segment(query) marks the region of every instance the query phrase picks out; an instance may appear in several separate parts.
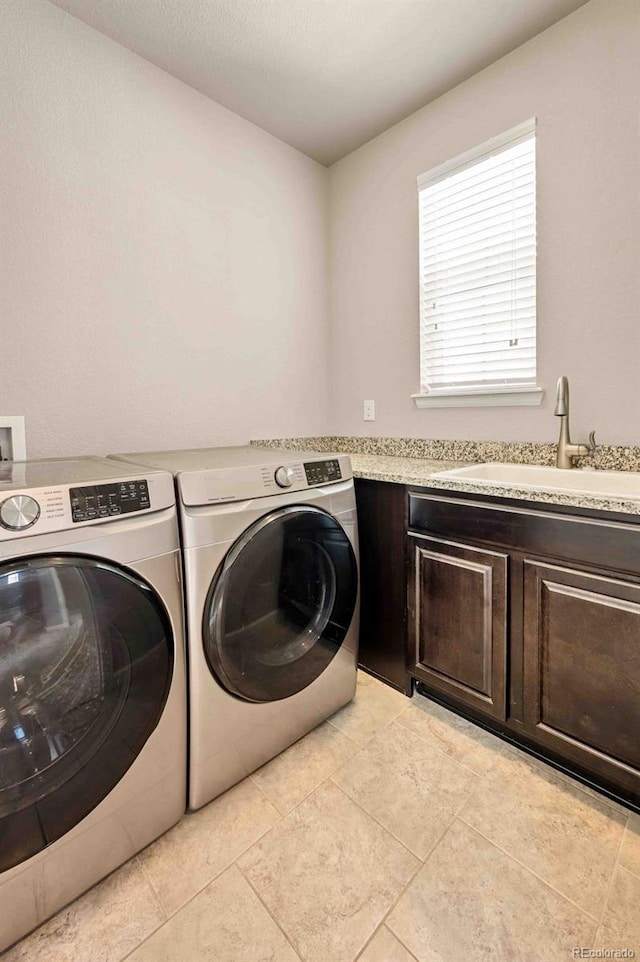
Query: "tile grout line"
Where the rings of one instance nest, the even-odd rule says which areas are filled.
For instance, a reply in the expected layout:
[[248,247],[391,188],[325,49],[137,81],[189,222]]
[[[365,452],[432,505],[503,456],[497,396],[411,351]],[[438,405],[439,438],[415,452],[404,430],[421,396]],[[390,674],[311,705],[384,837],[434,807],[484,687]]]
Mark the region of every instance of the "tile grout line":
[[[359,957],[381,927],[386,925],[388,917],[407,890],[411,885],[423,867],[424,863],[418,858],[418,865],[395,897],[387,910],[379,921],[370,937],[361,949],[355,959]],[[389,930],[405,949],[407,948],[402,941],[390,927],[386,926]],[[410,952],[411,958],[416,957]]]
[[[544,778],[557,780],[562,791],[576,790],[580,792],[583,800],[600,805],[607,810],[600,813],[609,820],[629,819],[629,811],[623,806],[607,798],[589,790],[575,779],[559,771],[543,760],[528,754],[516,746],[505,743],[498,755],[506,759],[510,751],[514,753],[517,760],[529,765]],[[484,779],[495,773],[495,764],[480,777]]]
[[[137,861],[144,878],[148,885],[160,910],[164,920],[150,932],[139,942],[123,956],[120,958],[119,962],[124,962],[146,942],[166,925],[169,920],[169,917],[149,876],[142,861],[139,857],[139,852],[131,860]],[[152,841],[150,845],[155,844]],[[146,848],[151,846],[144,846]]]
[[[629,835],[635,834],[631,827],[631,815],[630,813],[625,830],[623,841],[623,845],[621,846],[620,857],[620,863],[618,867],[623,869],[635,878],[640,879],[640,863],[637,870],[627,865],[622,864],[621,857],[622,859],[622,848],[624,848],[624,840]],[[640,822],[639,824],[639,830],[640,828]]]
[[[314,789],[292,808],[290,812],[281,817],[281,821],[287,820],[299,807],[324,786],[329,782],[334,787],[362,812],[366,817],[370,819],[387,834],[410,855],[420,861],[422,861],[420,856],[409,848],[403,841],[399,839],[373,815],[366,810],[357,800],[352,798],[340,785],[335,782],[333,777],[340,769],[339,767],[335,772],[323,779]],[[244,852],[237,857],[240,858],[247,853],[264,838],[264,834]],[[277,824],[268,829],[266,834],[276,827]]]
[[[166,920],[144,939],[139,945],[141,945],[156,932],[166,924],[175,918],[211,884],[218,879],[227,871],[232,867],[236,865],[237,860],[245,854],[278,824],[283,818],[274,806],[273,806],[278,815],[278,822],[263,831],[250,845],[228,862],[218,871],[200,888],[194,893],[181,905],[176,910],[170,914],[165,910],[158,895],[157,898],[160,903],[161,908]],[[141,862],[141,864],[146,880],[148,876]],[[155,895],[156,893],[152,883],[149,882]],[[214,798],[208,805],[217,800]],[[128,958],[130,953],[123,958]],[[138,858],[138,853],[134,858]],[[153,841],[150,845],[154,845]]]
[[[253,892],[253,887],[235,861],[227,865],[224,869],[213,878],[201,889],[170,916],[151,932],[140,942],[125,955],[121,958],[120,962],[124,962],[143,945],[150,940],[153,936],[170,922],[178,917],[187,906],[205,891],[205,889],[214,882],[218,880],[223,874],[233,868],[235,868],[241,876],[250,886]],[[291,944],[289,939],[287,937],[287,942]],[[254,893],[259,898],[257,892]],[[281,930],[281,925],[277,927]],[[286,933],[282,933],[286,938]],[[260,899],[261,904],[263,899]]]
[[[412,699],[382,682],[372,676],[367,676],[370,680],[374,690],[384,691],[387,696],[390,692],[402,698],[404,703],[397,713],[390,718],[380,726],[382,728],[397,718],[411,707]],[[357,688],[354,697],[347,705],[340,709],[327,719],[325,719],[328,723],[333,725],[337,730],[342,731],[332,720],[339,713],[357,702],[358,698],[358,690]],[[363,704],[367,696],[362,693],[361,697]],[[360,677],[362,673],[359,668],[358,675]],[[363,688],[369,687],[366,684]],[[342,732],[344,735],[349,733]]]
[[[338,771],[347,764],[361,752],[367,748],[369,743],[378,735],[378,733],[386,728],[395,721],[397,717],[398,717],[411,706],[407,705],[402,708],[398,715],[386,722],[378,729],[374,733],[367,741],[365,744],[361,744],[352,736],[345,732],[332,722],[332,718],[325,719],[325,723],[331,725],[331,727],[341,735],[345,737],[349,740],[356,746],[356,750],[350,758],[339,764],[337,768],[328,775],[323,778],[308,794],[294,805],[288,813],[282,813],[275,803],[267,794],[263,787],[251,777],[256,773],[250,773],[247,777],[259,790],[268,802],[275,808],[282,819],[286,819],[290,815],[305,801],[326,782],[331,781],[333,785],[333,775],[337,774]],[[317,729],[313,729],[312,732],[306,733],[308,734],[298,741],[301,741],[314,731]],[[260,839],[258,839],[249,847],[252,848]],[[379,685],[384,688],[383,683],[379,682]],[[272,827],[266,831],[271,831],[271,828],[276,826],[270,826]],[[263,768],[271,762],[267,762]],[[285,751],[289,751],[288,747]],[[260,837],[260,838],[264,837],[264,835]],[[245,850],[249,852],[249,849]],[[238,856],[239,859],[242,856]],[[344,709],[339,709],[340,711]]]
[[[324,719],[326,720],[317,727],[321,727],[325,725],[329,725],[334,731],[351,742],[355,745],[357,749],[361,749],[363,747],[350,735],[344,732],[336,726],[331,724],[330,719]],[[316,728],[306,734],[311,734],[318,729]],[[305,738],[308,736],[304,736]]]
[[574,901],[548,881],[538,874],[532,869],[467,821],[462,815],[456,816],[463,824],[505,855],[509,859],[517,864],[538,881],[576,909],[583,915],[591,921],[598,924],[598,919],[584,908]]
[[[468,765],[461,761],[452,754],[439,746],[439,745],[410,728],[402,724],[403,729],[413,735],[420,740],[439,752],[447,758],[455,762],[466,770],[479,777],[483,778],[493,770],[493,765],[484,772],[481,773],[473,769]],[[506,746],[502,745],[497,753],[498,756],[502,755]]]
[[283,926],[262,897],[250,879],[245,873],[239,864],[235,863],[235,867],[247,884],[283,936],[291,947],[300,962],[304,962],[304,957],[301,951],[299,951],[293,937],[288,935]]
[[[470,795],[463,800],[452,817],[435,840],[424,858],[413,851],[355,799],[350,796],[334,779],[335,775],[361,753],[366,750],[374,739],[397,722],[399,718],[413,706],[410,704],[403,707],[401,711],[378,728],[365,743],[361,744],[337,726],[332,724],[331,718],[325,720],[338,732],[353,741],[357,748],[353,755],[320,782],[286,814],[280,812],[282,821],[289,817],[299,806],[324,785],[329,782],[356,806],[364,816],[370,819],[418,862],[415,870],[401,889],[355,958],[360,956],[382,926],[386,924],[386,920],[429,858],[453,825],[460,812],[480,787],[481,782],[491,769],[481,774],[461,763],[451,755],[402,724],[403,731],[417,738],[451,762],[470,774],[477,780]],[[292,941],[237,862],[245,854],[261,841],[263,835],[243,853],[237,857],[235,865],[291,945]],[[388,929],[413,959],[415,957],[393,930]],[[270,803],[278,808],[260,785],[250,777],[252,781]],[[500,755],[505,747],[500,746]],[[268,834],[276,825],[263,834]]]
[[[433,844],[416,872],[390,907],[380,924],[384,924],[411,956],[413,959],[415,957],[398,934],[387,923],[388,918],[401,899],[411,886],[422,869],[427,863],[446,836],[450,832],[464,807],[469,799],[465,799],[461,804],[454,815]],[[477,785],[472,795],[476,793]],[[477,776],[481,780],[481,776]]]
[[389,907],[378,927],[385,925],[394,936],[412,957],[415,958],[402,939],[388,923],[388,919],[400,901],[407,892],[417,877],[450,830],[455,822],[457,815],[452,818],[450,823],[446,826],[433,844],[428,853],[423,860],[419,860],[420,864]]
[[145,880],[151,891],[155,901],[159,908],[163,919],[161,923],[150,932],[139,942],[123,956],[120,958],[119,962],[124,962],[146,942],[150,938],[157,932],[165,926],[169,918],[150,877],[149,876],[142,861],[139,857],[139,852],[130,861],[136,861],[140,869]]
[[[254,841],[231,861],[227,863],[217,872],[196,892],[191,896],[178,908],[169,915],[164,908],[157,893],[142,864],[143,873],[148,881],[165,917],[164,921],[158,926],[119,961],[123,962],[152,936],[181,913],[192,902],[202,894],[206,888],[221,877],[230,868],[235,867],[240,871],[237,861],[245,854],[278,824],[283,818],[278,811],[278,821],[268,828]],[[133,857],[137,859],[138,855]]]
[[[357,751],[317,785],[315,789],[293,807],[293,811],[323,785],[329,781],[339,790],[368,817],[372,819],[381,829],[387,833],[412,856],[418,859],[418,866],[394,900],[385,914],[359,952],[358,957],[365,951],[366,947],[373,939],[375,935],[386,922],[398,902],[413,882],[416,876],[454,824],[457,818],[482,837],[490,844],[500,851],[508,858],[517,864],[538,881],[580,912],[584,916],[597,924],[598,920],[585,910],[582,906],[578,905],[531,869],[467,823],[459,814],[480,788],[480,783],[489,775],[493,767],[481,774],[460,762],[449,753],[444,751],[427,739],[403,725],[398,719],[413,706],[407,705],[403,710],[377,729],[364,745],[360,745]],[[470,795],[464,799],[449,823],[435,842],[424,859],[410,849],[373,815],[365,809],[357,800],[352,798],[341,786],[336,783],[334,776],[362,751],[369,747],[370,742],[396,722],[400,724],[403,729],[465,770],[474,775],[478,781]],[[393,935],[413,958],[412,954],[395,932],[387,926]],[[498,754],[503,755],[511,746],[501,745]],[[619,815],[619,810],[612,805],[606,806],[615,813]],[[584,796],[593,800],[593,795],[587,792],[581,791]],[[334,725],[333,727],[347,737],[352,737]],[[548,767],[540,763],[541,771],[546,771]],[[568,785],[574,785],[572,780]],[[327,723],[332,724],[329,718]]]
[[[576,778],[556,768],[542,758],[524,751],[518,745],[500,738],[491,732],[487,732],[501,745],[498,755],[504,757],[508,751],[514,752],[517,757],[530,762],[541,770],[554,775],[562,782],[579,791],[585,796],[606,806],[616,814],[628,817],[629,809],[621,803],[585,785]],[[427,738],[416,732],[412,733],[427,742]],[[470,722],[469,724],[475,729],[486,731]],[[491,772],[494,766],[482,774],[482,778]],[[408,705],[405,711],[416,706]],[[464,767],[469,767],[462,762],[458,761]],[[429,703],[429,699],[419,694]],[[438,749],[444,753],[449,754],[442,749]],[[481,774],[471,769],[476,774]],[[452,716],[456,713],[451,711]]]
[[369,812],[355,799],[350,796],[343,787],[335,782],[332,775],[327,781],[331,781],[332,785],[339,791],[367,817],[370,819],[391,838],[404,849],[407,853],[422,863],[421,857],[415,852],[408,847],[406,843],[396,837],[393,832],[380,822],[378,818]]
[[404,948],[414,962],[418,962],[414,954],[410,952],[404,944],[392,930],[383,922],[379,923],[358,954],[352,962],[358,962],[361,960],[362,956],[369,946],[373,941],[378,933],[384,928],[390,933],[393,938],[397,940],[400,945]]
[[603,901],[603,908],[598,923],[592,947],[594,950],[597,946],[597,943],[603,924],[617,871],[620,866],[620,862],[624,840],[626,836],[630,819],[628,818],[621,835],[615,860],[605,897]]
[[276,808],[283,821],[290,815],[324,784],[332,779],[335,774],[339,771],[364,749],[355,742],[352,743],[356,746],[356,751],[345,761],[339,764],[332,772],[327,775],[302,798],[292,806],[288,812],[284,813],[278,808],[277,803],[272,800],[267,794],[265,790],[257,782],[253,782],[261,792],[269,803]]
[[[405,844],[398,839],[383,825],[373,816],[362,807],[358,802],[353,799],[333,780],[333,776],[345,765],[359,754],[363,750],[365,746],[360,746],[353,756],[337,768],[334,772],[327,776],[285,816],[283,816],[282,821],[289,817],[300,805],[326,784],[330,782],[340,793],[360,810],[364,816],[372,820],[379,828],[399,845],[412,857],[417,860],[418,864],[415,870],[411,875],[408,881],[399,894],[398,898],[402,895],[406,888],[413,880],[422,867],[423,863],[422,859],[408,848]],[[297,950],[294,942],[293,937],[289,937],[281,924],[257,891],[249,878],[242,869],[236,862],[236,866],[253,890],[258,898],[285,936],[302,961],[304,958],[303,954]],[[395,899],[387,912],[375,927],[369,938],[359,950],[354,960],[363,952],[384,921],[388,913],[395,904],[398,899]],[[411,957],[415,958],[411,952]],[[253,845],[258,844],[259,840]],[[238,855],[238,859],[242,857]]]
[[[334,779],[336,772],[328,778],[341,792],[367,816],[371,819],[388,834],[410,854],[416,858],[422,863],[426,862],[430,856],[433,849],[439,842],[442,836],[440,834],[429,849],[426,856],[423,857],[413,850],[401,839],[397,837],[391,829],[382,823],[376,815],[368,811],[358,800],[354,798],[341,786]],[[443,831],[443,833],[447,831],[459,813],[475,794],[480,785],[475,785],[473,790],[460,804]],[[481,777],[474,774],[480,782]]]
[[[262,787],[252,776],[256,773],[251,773],[246,777],[260,793],[264,799],[272,805],[279,815],[279,820],[286,818],[286,814],[282,813],[275,802],[270,799]],[[275,826],[271,826],[272,829]]]
[[168,920],[165,920],[162,924],[149,933],[145,938],[129,951],[126,955],[121,957],[120,962],[125,962],[158,932],[167,924]]
[[[211,884],[232,867],[236,867],[243,877],[245,877],[237,863],[240,858],[249,851],[286,817],[268,797],[259,784],[252,779],[250,773],[243,781],[250,780],[252,784],[273,808],[278,817],[277,821],[266,829],[247,847],[226,864],[218,871],[200,888],[172,913],[168,913],[164,906],[149,874],[139,855],[156,843],[158,839],[153,840],[149,845],[135,854],[110,874],[114,874],[126,865],[135,862],[141,870],[144,879],[150,889],[155,902],[158,906],[163,917],[162,922],[158,925],[124,955],[120,958],[119,962],[123,962],[127,959],[170,921],[176,917]],[[166,835],[173,831],[188,814],[185,812],[178,823],[162,834]],[[99,881],[94,888],[108,877]],[[207,804],[211,804],[217,800],[213,799]]]
[[[608,907],[615,877],[622,865],[622,850],[629,831],[630,819],[628,811],[611,800],[601,797],[567,776],[563,776],[541,759],[531,758],[514,746],[502,742],[493,765],[484,774],[474,770],[427,738],[409,728],[403,719],[414,706],[408,698],[407,703],[397,714],[380,725],[363,745],[328,719],[326,723],[355,746],[355,751],[349,758],[339,764],[285,814],[250,773],[247,779],[272,808],[278,818],[262,832],[209,879],[170,916],[164,908],[154,884],[138,852],[110,874],[114,874],[129,862],[136,862],[158,905],[163,920],[140,942],[119,959],[123,962],[128,959],[143,945],[225,873],[234,868],[238,871],[294,952],[300,959],[304,958],[250,880],[237,863],[263,840],[316,792],[329,783],[353,803],[358,809],[419,863],[354,958],[358,960],[384,926],[414,960],[415,957],[387,923],[398,903],[414,883],[423,866],[428,862],[458,820],[567,903],[571,905],[583,916],[596,924],[595,945],[600,934]],[[495,760],[511,749],[516,757],[531,761],[542,773],[554,775],[565,785],[576,788],[589,801],[600,802],[609,809],[612,815],[626,817],[619,842],[616,856],[599,920],[530,868],[468,822],[461,813],[477,794],[483,782],[495,772]],[[412,850],[336,782],[335,778],[357,755],[370,748],[372,742],[391,728],[396,723],[402,730],[472,775],[476,780],[469,795],[463,800],[452,817],[423,858]],[[633,878],[637,873],[625,868]]]
[[[366,816],[370,818],[399,845],[420,863],[417,868],[385,914],[359,954],[363,952],[381,926],[386,924],[386,920],[399,900],[415,878],[417,874],[458,818],[471,829],[478,832],[485,840],[494,846],[549,888],[592,920],[598,922],[595,918],[536,873],[465,821],[460,814],[467,804],[475,795],[480,787],[480,783],[490,773],[490,769],[482,775],[469,768],[428,740],[403,726],[403,730],[416,737],[420,740],[455,764],[472,774],[477,779],[477,783],[468,797],[464,799],[451,820],[429,850],[428,854],[423,858],[416,852],[411,849],[386,826],[381,823],[376,816],[366,810],[357,800],[353,798],[339,785],[334,781],[334,776],[353,759],[367,748],[371,742],[382,732],[391,727],[412,705],[404,708],[400,713],[380,727],[371,737],[365,745],[361,745],[336,726],[331,726],[356,746],[356,750],[350,758],[343,762],[320,782],[286,813],[282,812],[258,782],[254,780],[251,772],[248,777],[251,782],[278,814],[278,820],[268,828],[245,849],[211,878],[178,909],[170,915],[165,910],[153,884],[137,854],[133,858],[139,861],[140,866],[164,917],[164,921],[158,926],[141,942],[122,959],[125,959],[171,919],[177,916],[186,906],[203,892],[205,888],[234,865],[255,892],[255,889],[238,864],[239,860],[268,835],[271,831],[291,814],[316,791],[329,781],[340,791]],[[287,940],[291,944],[289,937],[265,904],[266,909]],[[616,865],[617,866],[622,845],[621,841]],[[256,890],[256,895],[262,904],[264,904]],[[615,870],[615,866],[610,882],[611,886]],[[399,937],[390,929],[395,938]],[[404,943],[399,940],[405,949]]]
[[162,903],[160,897],[150,876],[147,871],[143,861],[139,857],[139,852],[135,857],[139,865],[143,875],[149,886],[164,918],[165,923],[168,920],[169,916]]
[[331,718],[326,721],[342,734],[348,737],[362,748],[366,748],[368,745],[379,733],[387,728],[397,720],[406,709],[403,709],[399,714],[389,719],[376,729],[372,735],[363,743],[358,742],[355,737],[351,736],[336,725],[331,722]]
[[[493,769],[495,765],[495,758],[490,768],[483,772],[479,772],[453,755],[453,753],[446,751],[437,744],[411,729],[399,723],[403,730],[431,748],[464,770],[480,779],[484,779]],[[503,753],[503,747],[502,746],[496,754],[500,757]]]
[[[483,772],[479,772],[460,760],[451,753],[442,748],[436,741],[430,740],[398,720],[414,706],[410,704],[402,709],[397,715],[390,719],[377,729],[364,745],[360,745],[361,749],[368,748],[369,744],[384,731],[394,724],[400,724],[404,732],[414,737],[459,766],[477,777],[483,778],[492,770],[493,766]],[[502,755],[508,746],[492,735],[499,742],[497,755]],[[346,735],[341,729],[337,730]],[[326,720],[331,724],[331,719]]]
[[[418,860],[418,865],[406,885],[409,885],[423,864],[421,858],[413,852],[372,816],[357,802],[353,799],[333,780],[333,776],[366,748],[369,742],[373,740],[380,732],[390,726],[409,706],[405,706],[400,713],[380,727],[363,746],[336,725],[331,725],[335,730],[352,741],[356,747],[356,751],[346,760],[339,765],[317,785],[286,814],[279,813],[281,817],[280,821],[284,821],[291,815],[318,790],[329,782],[360,810],[366,817],[371,818],[374,823],[386,833],[410,855]],[[263,835],[244,852],[238,856],[234,864],[276,925],[298,956],[302,962],[304,958],[302,952],[298,950],[296,942],[288,934],[262,897],[249,878],[238,863],[239,859],[261,841]],[[384,922],[387,913],[374,929],[370,937],[360,949],[354,960],[360,956]],[[261,786],[251,778],[251,773],[249,777],[269,802],[277,808]],[[268,834],[279,822],[263,834]],[[325,720],[328,724],[332,724],[330,718]],[[416,959],[411,952],[411,959]],[[404,886],[400,894],[406,890]]]
[[[271,799],[265,790],[253,777],[255,773],[250,773],[247,777],[261,792],[270,804],[274,806],[282,818],[286,818],[314,793],[325,782],[332,780],[333,776],[361,752],[366,749],[371,741],[382,731],[395,722],[397,718],[411,706],[407,705],[403,707],[397,715],[387,721],[376,730],[363,745],[353,737],[333,723],[331,717],[325,719],[324,723],[329,725],[338,733],[352,742],[356,749],[353,754],[343,762],[339,763],[337,767],[327,775],[287,812],[283,813],[278,807],[277,803]],[[265,767],[276,759],[272,759],[260,767]],[[313,729],[308,734],[298,741],[301,741],[317,729]],[[290,746],[279,754],[283,754],[289,750]]]
[[[267,912],[284,936],[301,961],[304,962],[304,954],[297,948],[297,944],[291,935],[290,937],[274,913],[255,887],[251,880],[245,873],[242,868],[238,863],[239,859],[253,849],[264,836],[264,834],[245,852],[238,856],[234,864]],[[284,822],[290,816],[306,801],[317,791],[329,782],[335,785],[332,779],[332,774],[322,780],[315,788],[291,809],[291,811],[281,817],[280,822]],[[351,758],[355,757],[362,749],[361,745]],[[277,823],[268,830],[267,834],[280,823]],[[337,785],[335,787],[341,791]],[[261,787],[257,787],[262,791]],[[347,798],[346,793],[343,793]],[[337,732],[340,730],[336,728]]]
[[628,818],[630,810],[626,806],[591,788],[569,774],[562,771],[544,760],[526,752],[514,745],[507,744],[508,748],[518,752],[518,755],[530,760],[532,764],[547,773],[554,775],[561,782],[581,792],[586,798],[599,803],[606,807],[615,814]]

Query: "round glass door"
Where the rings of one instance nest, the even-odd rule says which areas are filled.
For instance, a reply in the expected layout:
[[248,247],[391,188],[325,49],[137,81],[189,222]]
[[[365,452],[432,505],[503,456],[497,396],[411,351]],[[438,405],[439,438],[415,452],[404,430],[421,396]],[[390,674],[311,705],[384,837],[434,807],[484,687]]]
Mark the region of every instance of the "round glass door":
[[167,697],[173,666],[173,640],[166,612],[149,585],[137,577],[106,563],[88,558],[61,556],[17,560],[0,566],[0,871],[15,866],[66,833],[103,800],[128,770],[158,722]]
[[324,671],[342,645],[353,617],[357,594],[357,567],[354,553],[345,531],[334,518],[317,508],[294,506],[273,512],[252,525],[230,549],[210,589],[205,608],[203,628],[204,650],[212,672],[229,692],[248,701],[265,702],[289,697],[308,686]]

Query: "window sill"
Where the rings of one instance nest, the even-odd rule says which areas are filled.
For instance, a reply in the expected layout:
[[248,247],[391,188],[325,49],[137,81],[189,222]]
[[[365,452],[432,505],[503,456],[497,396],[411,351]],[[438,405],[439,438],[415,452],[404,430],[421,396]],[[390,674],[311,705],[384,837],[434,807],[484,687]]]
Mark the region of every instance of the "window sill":
[[544,396],[544,390],[537,386],[513,386],[493,389],[485,388],[461,390],[441,391],[428,394],[414,394],[412,397],[417,408],[468,407],[509,406],[539,406]]

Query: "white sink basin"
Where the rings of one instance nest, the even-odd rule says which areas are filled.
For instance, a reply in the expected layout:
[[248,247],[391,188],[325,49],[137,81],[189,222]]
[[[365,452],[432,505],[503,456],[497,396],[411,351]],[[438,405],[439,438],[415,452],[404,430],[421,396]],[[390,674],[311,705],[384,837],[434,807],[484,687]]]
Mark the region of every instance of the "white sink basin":
[[570,494],[587,495],[594,497],[640,500],[640,473],[581,469],[563,469],[530,465],[498,463],[484,463],[463,468],[434,473],[433,478],[466,481],[474,484],[500,486]]

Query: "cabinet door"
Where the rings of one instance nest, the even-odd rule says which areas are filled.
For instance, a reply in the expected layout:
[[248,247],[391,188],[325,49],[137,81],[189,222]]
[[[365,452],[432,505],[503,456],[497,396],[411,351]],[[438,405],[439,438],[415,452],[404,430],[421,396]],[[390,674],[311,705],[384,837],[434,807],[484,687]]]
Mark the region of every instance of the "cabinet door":
[[497,719],[504,720],[506,716],[507,555],[416,534],[409,534],[410,559],[408,601],[409,643],[414,663],[412,674],[430,687]]
[[525,657],[524,718],[526,727],[543,744],[601,775],[636,791],[640,766],[640,584],[586,573],[563,567],[525,561],[524,626]]

